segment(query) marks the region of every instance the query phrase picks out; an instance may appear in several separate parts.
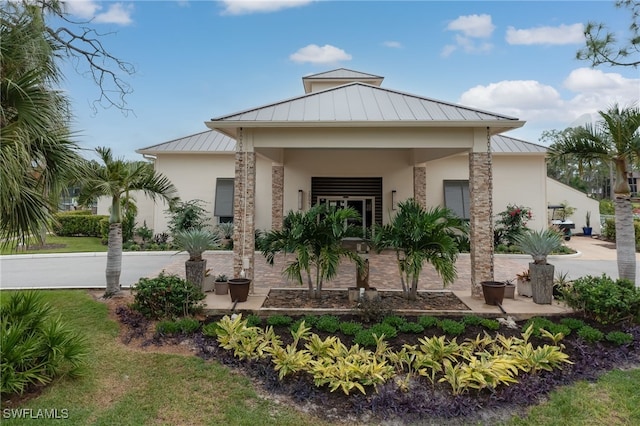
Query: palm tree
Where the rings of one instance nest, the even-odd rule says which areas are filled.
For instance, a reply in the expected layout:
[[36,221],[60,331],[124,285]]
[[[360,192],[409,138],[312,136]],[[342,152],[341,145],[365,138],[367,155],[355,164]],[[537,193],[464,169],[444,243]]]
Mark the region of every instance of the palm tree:
[[105,297],[110,297],[120,292],[120,282],[122,251],[122,200],[128,197],[131,191],[140,191],[155,201],[157,196],[170,203],[174,200],[176,190],[172,183],[163,175],[155,172],[152,164],[144,161],[126,161],[122,159],[115,159],[110,148],[99,147],[95,149],[102,163],[92,161],[87,164],[79,200],[79,204],[85,204],[101,196],[111,197],[112,202],[110,210],[106,275],[106,288]]
[[72,139],[68,126],[70,119],[68,99],[54,87],[59,83],[61,76],[55,62],[56,48],[45,35],[45,26],[41,16],[36,9],[7,2],[0,8],[0,70],[0,161],[0,239],[3,245],[23,243],[31,236],[36,237],[44,235],[43,231],[51,228],[53,213],[57,211],[57,200],[62,190],[78,169],[82,159],[78,153],[78,147]]
[[599,111],[601,120],[594,124],[587,124],[581,127],[574,128],[567,132],[563,132],[562,137],[550,147],[550,158],[555,159],[564,159],[572,156],[579,161],[582,166],[589,165],[599,160],[613,165],[616,175],[613,190],[615,198],[615,217],[617,260],[619,277],[628,279],[635,283],[636,268],[635,251],[635,239],[630,191],[628,180],[629,166],[637,162],[640,157],[640,109],[636,106],[624,108],[614,105],[606,111]]
[[[260,248],[268,263],[273,266],[276,253],[292,253],[296,254],[296,259],[288,264],[284,271],[287,278],[295,280],[302,285],[304,281],[303,274],[305,274],[310,298],[319,298],[325,280],[332,280],[337,274],[341,259],[346,258],[355,262],[359,269],[364,267],[363,259],[355,252],[343,247],[342,241],[352,230],[352,225],[346,225],[347,221],[360,219],[359,214],[352,208],[337,209],[328,207],[324,204],[319,204],[312,207],[306,212],[296,212],[290,211],[284,219],[282,230],[272,230],[262,235],[260,239]],[[315,283],[312,277],[312,269],[315,269]]]
[[442,278],[445,286],[453,282],[457,276],[455,264],[459,252],[458,243],[465,231],[464,223],[448,209],[435,207],[427,211],[412,198],[399,204],[399,211],[389,224],[376,228],[373,244],[376,250],[392,249],[396,251],[397,260],[403,293],[405,297],[411,300],[416,300],[419,277],[425,261],[432,264],[437,272]]

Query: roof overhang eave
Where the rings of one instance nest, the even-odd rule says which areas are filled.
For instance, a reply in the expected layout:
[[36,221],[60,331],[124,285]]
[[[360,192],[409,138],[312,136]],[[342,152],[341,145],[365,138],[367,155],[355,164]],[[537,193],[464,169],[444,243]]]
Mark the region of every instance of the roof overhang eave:
[[336,121],[288,121],[284,122],[274,121],[230,121],[232,120],[218,121],[212,120],[205,123],[208,128],[215,130],[235,139],[237,136],[237,128],[358,128],[382,128],[386,127],[407,128],[489,128],[491,135],[499,134],[506,131],[522,127],[527,122],[520,120],[509,120],[449,121],[351,121],[344,122]]

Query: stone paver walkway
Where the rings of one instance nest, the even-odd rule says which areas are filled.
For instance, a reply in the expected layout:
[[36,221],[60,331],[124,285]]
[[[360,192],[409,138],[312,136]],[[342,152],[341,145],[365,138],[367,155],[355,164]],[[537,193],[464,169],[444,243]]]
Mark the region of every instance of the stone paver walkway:
[[[293,256],[286,257],[282,256],[277,258],[274,266],[268,265],[261,253],[256,253],[255,258],[256,265],[254,277],[254,292],[264,294],[271,288],[300,287],[298,283],[289,281],[281,273]],[[369,285],[380,289],[401,289],[395,253],[382,253],[380,254],[369,254],[370,274]],[[207,267],[212,275],[224,274],[231,278],[233,271],[232,262],[234,253],[227,251],[214,251],[205,253],[204,257],[207,261]],[[523,261],[501,256],[495,256],[495,279],[500,281],[515,279],[516,274],[523,271]],[[356,269],[354,264],[350,262],[343,262],[341,266],[337,277],[331,281],[324,283],[324,289],[338,288],[345,289],[356,285]],[[461,254],[456,264],[458,276],[454,283],[445,288],[452,290],[470,290],[471,276],[470,258],[468,254]],[[425,264],[419,283],[419,290],[426,290],[443,289],[442,280],[431,265]],[[184,277],[185,273],[184,262],[187,256],[177,256],[176,260],[164,268],[167,273],[171,273]]]

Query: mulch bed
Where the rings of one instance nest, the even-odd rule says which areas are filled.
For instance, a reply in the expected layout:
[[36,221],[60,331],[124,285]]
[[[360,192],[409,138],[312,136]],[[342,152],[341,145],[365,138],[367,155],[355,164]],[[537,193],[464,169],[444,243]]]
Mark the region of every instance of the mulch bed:
[[[303,309],[317,309],[342,310],[355,309],[358,305],[358,301],[349,301],[347,290],[329,290],[323,291],[319,299],[308,298],[306,290],[272,289],[263,305],[264,308]],[[462,302],[453,292],[419,292],[417,300],[413,301],[405,299],[400,291],[378,291],[381,306],[388,310],[395,311],[409,310],[434,311],[470,311],[469,307]]]

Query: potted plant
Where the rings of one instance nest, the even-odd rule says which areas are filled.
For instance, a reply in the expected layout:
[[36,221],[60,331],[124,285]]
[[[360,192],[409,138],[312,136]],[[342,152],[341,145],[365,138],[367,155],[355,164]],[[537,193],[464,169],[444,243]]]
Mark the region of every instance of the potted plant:
[[221,246],[226,249],[231,249],[233,243],[232,239],[234,230],[234,224],[231,222],[224,222],[226,223],[221,223],[216,226],[222,238],[221,242]]
[[512,280],[506,280],[505,283],[505,288],[504,297],[507,298],[511,299],[515,299],[515,289],[516,287]]
[[177,231],[174,235],[174,242],[181,250],[188,252],[189,258],[185,263],[186,279],[202,290],[206,271],[206,259],[202,259],[202,255],[206,250],[219,246],[220,238],[219,234],[203,229],[192,228],[187,230]]
[[583,229],[583,234],[586,236],[591,236],[592,234],[592,228],[590,222],[590,211],[587,211],[585,217],[585,226],[581,229]]
[[529,272],[532,289],[532,295],[534,303],[539,304],[552,304],[553,294],[554,266],[547,263],[547,256],[554,251],[559,249],[562,245],[562,234],[558,231],[551,228],[539,231],[530,231],[522,234],[516,238],[516,246],[523,252],[532,256],[533,262],[529,264]]
[[216,277],[214,283],[214,291],[216,295],[224,295],[228,293],[229,286],[228,285],[228,278],[225,274],[221,274],[217,276]]
[[529,270],[524,270],[524,271],[516,275],[517,287],[518,295],[528,297],[532,297],[532,290],[531,281],[529,273]]

